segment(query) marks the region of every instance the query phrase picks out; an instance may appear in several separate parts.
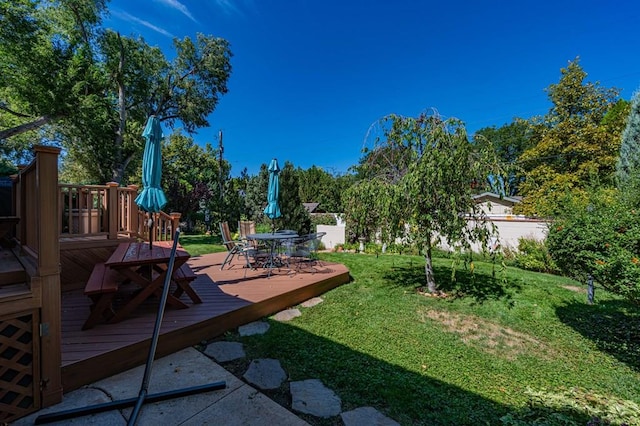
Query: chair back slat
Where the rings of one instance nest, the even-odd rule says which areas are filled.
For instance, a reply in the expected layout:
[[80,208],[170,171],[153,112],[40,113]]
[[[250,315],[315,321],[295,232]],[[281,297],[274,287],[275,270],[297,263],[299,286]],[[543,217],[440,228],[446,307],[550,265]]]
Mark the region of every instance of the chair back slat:
[[255,222],[253,221],[239,221],[238,224],[239,234],[241,239],[246,239],[247,235],[254,234],[256,233],[256,229]]
[[228,251],[230,251],[235,247],[235,243],[232,241],[229,227],[228,222],[220,222],[220,230],[223,243]]

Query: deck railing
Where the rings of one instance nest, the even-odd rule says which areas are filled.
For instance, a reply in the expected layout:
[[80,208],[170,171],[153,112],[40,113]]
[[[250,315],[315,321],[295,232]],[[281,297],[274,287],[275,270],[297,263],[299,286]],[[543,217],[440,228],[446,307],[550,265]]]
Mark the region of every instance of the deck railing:
[[[139,210],[135,202],[138,191],[136,184],[121,188],[117,183],[111,182],[105,185],[83,185],[59,184],[59,203],[61,211],[58,227],[61,237],[100,237],[110,239],[116,239],[122,236],[147,240],[149,235],[149,214]],[[179,226],[180,213],[170,213],[160,212],[152,215],[152,227],[154,240],[172,240],[173,231]]]
[[[16,355],[25,352],[26,364],[21,366],[23,376],[20,382],[30,383],[34,391],[29,395],[33,402],[28,409],[35,409],[60,402],[62,398],[61,367],[61,299],[59,234],[56,227],[59,213],[57,188],[59,148],[44,146],[34,146],[35,159],[13,177],[12,212],[20,219],[16,227],[15,235],[19,245],[13,249],[19,254],[28,278],[27,283],[28,291],[6,298],[0,298],[0,311],[3,317],[0,321],[0,327],[9,330],[8,323],[13,330],[24,320],[31,330],[22,336],[34,339],[30,342],[20,342],[19,348],[15,348]],[[16,393],[20,383],[16,382],[13,388]],[[26,402],[27,398],[18,401]]]

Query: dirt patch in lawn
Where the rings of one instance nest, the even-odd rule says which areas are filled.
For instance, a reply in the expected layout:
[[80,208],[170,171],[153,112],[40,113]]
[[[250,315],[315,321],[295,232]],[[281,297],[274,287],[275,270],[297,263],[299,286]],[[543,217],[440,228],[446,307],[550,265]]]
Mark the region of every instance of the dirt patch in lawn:
[[552,350],[541,341],[528,335],[494,323],[476,316],[455,314],[450,312],[427,309],[422,309],[417,312],[422,323],[428,320],[440,323],[447,332],[458,334],[465,344],[500,357],[512,360],[521,355],[535,355],[547,359],[551,357]]
[[587,291],[587,289],[581,287],[569,285],[563,285],[562,287],[568,290],[581,293],[586,293]]

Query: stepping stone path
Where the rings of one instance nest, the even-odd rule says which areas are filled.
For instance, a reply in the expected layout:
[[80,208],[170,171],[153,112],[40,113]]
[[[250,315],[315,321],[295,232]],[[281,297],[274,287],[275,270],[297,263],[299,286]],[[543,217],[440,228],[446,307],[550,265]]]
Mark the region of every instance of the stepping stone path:
[[268,323],[263,321],[257,321],[239,327],[238,330],[240,336],[248,336],[266,333],[270,327]]
[[238,342],[217,341],[219,342],[214,342],[208,345],[204,352],[207,355],[211,357],[218,362],[227,362],[247,356],[244,351],[242,343]]
[[[292,410],[322,418],[327,418],[340,415],[345,426],[400,426],[397,422],[387,417],[372,407],[362,407],[346,412],[341,412],[341,400],[332,390],[328,388],[318,379],[290,382],[290,391],[292,399]],[[280,362],[275,359],[257,359],[252,361],[243,377],[247,382],[262,390],[278,389],[287,378],[287,374],[282,368]],[[245,353],[241,343],[220,341],[209,344],[204,353],[219,362],[226,362],[245,357]],[[264,321],[257,321],[238,327],[239,336],[248,336],[266,333],[269,329],[269,324]],[[302,315],[299,309],[288,309],[275,314],[272,318],[278,321],[287,321]],[[323,298],[315,297],[302,303],[302,307],[309,308],[323,302]]]
[[400,426],[399,423],[385,416],[373,407],[361,407],[350,411],[341,413],[341,417],[345,426]]
[[317,305],[323,302],[323,299],[319,297],[314,297],[302,303],[301,304],[302,307],[309,308]]
[[273,319],[280,322],[284,322],[292,320],[294,318],[298,317],[302,315],[299,309],[287,309],[287,310],[281,311],[274,315]]
[[256,386],[262,390],[273,389],[279,388],[287,377],[285,371],[283,370],[279,361],[275,359],[257,359],[252,361],[247,371],[243,376],[244,379],[251,384]]
[[290,383],[290,388],[292,399],[292,408],[297,411],[324,418],[335,416],[341,413],[341,400],[333,391],[328,388],[318,379],[308,379],[310,380],[299,381]]

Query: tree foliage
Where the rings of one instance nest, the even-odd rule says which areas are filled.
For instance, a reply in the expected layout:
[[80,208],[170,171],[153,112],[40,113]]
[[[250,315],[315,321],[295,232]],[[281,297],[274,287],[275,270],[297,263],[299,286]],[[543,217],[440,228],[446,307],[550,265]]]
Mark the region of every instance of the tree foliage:
[[[482,241],[486,244],[490,233],[482,214],[473,201],[473,183],[486,181],[488,175],[499,173],[494,150],[487,141],[469,142],[464,125],[457,119],[444,119],[437,114],[431,115],[422,114],[415,119],[393,115],[383,118],[384,140],[376,145],[382,152],[366,152],[361,173],[375,173],[377,179],[370,183],[360,183],[347,206],[348,215],[355,218],[361,217],[373,225],[359,223],[355,225],[359,229],[373,228],[380,231],[384,241],[391,242],[396,237],[406,234],[422,248],[425,258],[425,285],[431,293],[437,291],[432,264],[432,250],[439,240],[445,240],[449,245],[468,250],[472,242]],[[360,200],[361,205],[357,205],[357,196],[363,194],[368,196]]]
[[624,131],[623,130],[620,149],[620,153],[616,168],[616,173],[619,187],[624,188],[640,177],[640,91],[636,91],[632,98],[630,110]]
[[[286,161],[284,167],[281,169],[279,177],[279,203],[282,216],[274,221],[277,229],[289,229],[297,231],[299,235],[308,234],[311,230],[311,221],[309,215],[300,198],[300,187],[298,173],[291,162]],[[265,206],[266,204],[266,191],[265,193]]]
[[165,190],[168,202],[165,210],[169,212],[181,212],[181,221],[188,223],[190,230],[195,222],[195,215],[214,195],[211,187],[211,175],[217,175],[218,164],[209,157],[201,147],[195,144],[191,138],[178,132],[173,132],[163,146],[163,189]]
[[306,170],[299,168],[297,170],[299,180],[300,192],[300,199],[304,202],[318,202],[323,210],[329,212],[342,212],[342,193],[344,181],[340,176],[334,176],[321,168],[314,165]]
[[483,137],[490,141],[496,151],[498,157],[502,163],[505,171],[504,175],[499,177],[504,184],[505,195],[513,196],[519,194],[519,186],[523,179],[518,162],[520,157],[530,146],[530,126],[525,120],[517,119],[512,122],[504,125],[498,128],[494,126],[483,128],[477,131],[474,137],[476,138]]
[[547,90],[552,106],[547,115],[539,119],[532,120],[531,134],[532,146],[522,154],[519,161],[524,169],[526,179],[521,185],[521,193],[525,198],[516,210],[521,213],[542,216],[554,216],[560,203],[560,199],[568,193],[584,194],[586,187],[596,181],[603,183],[611,182],[620,144],[618,135],[611,133],[611,123],[606,124],[605,118],[609,110],[616,104],[618,90],[613,88],[603,88],[597,83],[585,82],[586,75],[577,58],[562,69],[559,83],[550,85]]
[[[0,116],[0,140],[48,125],[52,127],[47,139],[60,141],[66,151],[67,165],[73,164],[76,169],[69,175],[81,176],[90,183],[103,183],[107,181],[126,182],[129,174],[135,173],[144,145],[141,133],[148,116],[155,115],[171,129],[179,123],[189,133],[208,125],[207,116],[213,112],[221,96],[227,92],[227,81],[231,72],[229,43],[224,39],[198,34],[194,40],[188,37],[174,40],[175,58],[169,61],[159,49],[148,45],[142,38],[127,37],[101,27],[101,17],[106,12],[105,1],[60,0],[52,2],[21,0],[13,3],[1,2],[2,11],[6,16],[7,27],[3,23],[0,49],[3,59],[0,70],[2,86]],[[32,140],[40,140],[43,135],[32,136]]]
[[589,199],[567,197],[564,201],[565,209],[562,218],[555,221],[548,231],[547,245],[550,253],[556,264],[564,274],[585,283],[589,275],[606,288],[636,303],[640,303],[640,212],[622,201],[616,189],[601,189],[589,191]]
[[42,1],[19,0],[0,2],[0,14],[3,18],[0,33],[0,86],[6,89],[2,93],[2,112],[18,120],[11,123],[5,122],[0,134],[0,140],[22,133],[34,130],[61,119],[74,121],[77,114],[83,112],[93,97],[103,96],[104,79],[100,72],[93,46],[101,31],[101,18],[106,9],[106,1],[101,0],[85,1],[76,0]]

